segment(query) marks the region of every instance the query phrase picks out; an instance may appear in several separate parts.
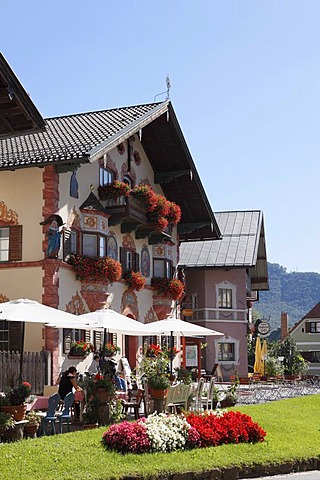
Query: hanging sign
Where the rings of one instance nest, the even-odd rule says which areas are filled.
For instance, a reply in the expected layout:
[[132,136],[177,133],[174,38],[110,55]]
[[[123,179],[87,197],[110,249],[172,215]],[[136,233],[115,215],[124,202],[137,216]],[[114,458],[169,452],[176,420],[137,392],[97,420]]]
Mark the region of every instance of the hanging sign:
[[270,326],[266,321],[262,321],[262,322],[258,324],[257,328],[259,333],[262,335],[266,335],[268,334],[270,330]]
[[182,312],[183,315],[189,317],[193,315],[193,310],[191,309],[183,309]]

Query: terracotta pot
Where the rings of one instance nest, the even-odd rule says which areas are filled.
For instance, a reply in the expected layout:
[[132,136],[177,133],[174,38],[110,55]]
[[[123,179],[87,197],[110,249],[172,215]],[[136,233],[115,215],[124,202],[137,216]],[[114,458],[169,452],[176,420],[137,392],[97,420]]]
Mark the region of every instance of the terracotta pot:
[[149,388],[149,392],[152,398],[159,398],[161,399],[166,397],[168,392],[168,388],[164,389],[154,389],[150,387]]
[[12,415],[14,420],[16,421],[20,421],[24,420],[26,414],[27,406],[24,404],[20,404],[22,405],[12,406],[4,406],[0,407],[0,410],[4,412],[8,413]]
[[111,395],[107,388],[103,387],[96,387],[94,390],[94,395],[98,400],[101,403],[106,403],[110,402],[111,398]]
[[38,429],[38,425],[26,425],[24,428],[24,433],[30,435],[35,435]]

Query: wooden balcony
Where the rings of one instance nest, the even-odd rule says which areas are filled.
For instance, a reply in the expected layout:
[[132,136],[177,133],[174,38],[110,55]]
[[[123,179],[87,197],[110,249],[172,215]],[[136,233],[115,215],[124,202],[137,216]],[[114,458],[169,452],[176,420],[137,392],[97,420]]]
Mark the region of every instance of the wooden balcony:
[[165,238],[171,239],[172,228],[168,226],[163,232],[156,231],[152,225],[148,221],[145,207],[142,201],[130,195],[131,196],[112,199],[106,201],[105,209],[106,213],[110,214],[109,222],[109,226],[121,225],[121,233],[128,233],[135,232],[135,238],[138,239],[148,238],[149,244],[155,244],[160,243]]

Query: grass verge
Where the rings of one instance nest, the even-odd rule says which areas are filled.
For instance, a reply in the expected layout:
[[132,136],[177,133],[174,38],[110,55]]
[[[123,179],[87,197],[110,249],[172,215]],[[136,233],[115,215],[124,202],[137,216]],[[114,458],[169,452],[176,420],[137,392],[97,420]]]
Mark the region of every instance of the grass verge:
[[320,395],[312,395],[262,404],[232,408],[249,415],[268,432],[264,443],[252,444],[225,445],[213,448],[179,451],[166,454],[123,455],[106,451],[100,442],[104,428],[26,440],[10,444],[0,444],[0,472],[1,480],[17,479],[50,480],[60,478],[66,480],[115,480],[128,475],[140,475],[146,478],[167,472],[171,473],[209,470],[214,468],[250,466],[306,459],[320,456]]

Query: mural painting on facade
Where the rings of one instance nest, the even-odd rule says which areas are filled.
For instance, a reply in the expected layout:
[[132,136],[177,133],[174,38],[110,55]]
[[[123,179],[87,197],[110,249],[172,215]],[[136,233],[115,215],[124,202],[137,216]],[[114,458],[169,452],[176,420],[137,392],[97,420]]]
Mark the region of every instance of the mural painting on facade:
[[122,155],[124,154],[125,150],[125,146],[123,142],[121,143],[117,146],[117,148],[118,152]]
[[143,245],[142,247],[141,254],[141,273],[146,277],[150,277],[150,254],[147,245]]
[[158,319],[154,310],[151,306],[144,318],[144,323],[151,323],[157,321]]
[[9,298],[5,295],[0,293],[0,303],[4,303],[9,301]]
[[72,173],[70,180],[70,196],[77,199],[78,197],[79,199],[79,192],[78,194],[79,187],[76,174],[76,170],[75,169]]
[[8,209],[7,205],[2,201],[0,201],[0,224],[2,223],[10,225],[17,225],[18,223],[18,215],[14,210],[10,209]]
[[69,212],[67,222],[67,228],[72,228],[79,229],[79,231],[81,227],[81,223],[79,214],[76,210],[74,206],[73,209]]
[[92,216],[84,216],[84,228],[91,229],[97,230],[97,218]]
[[86,310],[84,302],[82,296],[76,290],[76,294],[72,296],[71,300],[69,302],[66,306],[66,312],[71,313],[76,315],[80,315],[86,313]]
[[132,186],[136,185],[136,174],[133,168],[131,166],[129,171],[128,162],[124,162],[122,165],[121,170],[121,178],[123,179],[127,177],[128,178],[131,180],[131,184]]
[[136,149],[133,154],[133,157],[136,165],[139,166],[141,163],[141,158],[140,154]]
[[130,249],[134,251],[136,251],[136,248],[134,240],[131,234],[129,233],[125,235],[123,235],[123,239],[122,243],[123,247],[129,248]]
[[118,260],[118,246],[117,242],[116,235],[113,231],[110,231],[107,240],[107,256],[115,260]]
[[126,290],[123,294],[121,302],[121,310],[122,314],[128,316],[129,314],[132,318],[137,319],[139,318],[138,302],[136,294],[131,290]]

